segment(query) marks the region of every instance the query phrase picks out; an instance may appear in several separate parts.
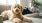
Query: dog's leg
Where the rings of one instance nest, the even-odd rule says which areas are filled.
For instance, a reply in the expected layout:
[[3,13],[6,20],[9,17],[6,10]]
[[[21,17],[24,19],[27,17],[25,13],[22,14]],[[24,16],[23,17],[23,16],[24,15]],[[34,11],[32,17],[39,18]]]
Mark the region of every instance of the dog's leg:
[[14,15],[10,15],[9,18],[10,22],[11,21],[14,19]]
[[23,20],[24,21],[32,23],[32,20],[30,18],[26,17],[24,17]]
[[22,23],[22,19],[21,21],[19,18],[15,18],[12,20],[16,23]]
[[8,20],[8,16],[6,11],[2,12],[1,14],[3,18],[3,20]]

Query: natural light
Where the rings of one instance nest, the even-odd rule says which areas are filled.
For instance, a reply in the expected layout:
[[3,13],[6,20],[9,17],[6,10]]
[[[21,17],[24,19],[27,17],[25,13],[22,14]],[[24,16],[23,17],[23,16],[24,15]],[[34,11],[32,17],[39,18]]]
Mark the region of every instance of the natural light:
[[16,2],[20,4],[20,0],[0,0],[0,4],[11,5],[15,4]]

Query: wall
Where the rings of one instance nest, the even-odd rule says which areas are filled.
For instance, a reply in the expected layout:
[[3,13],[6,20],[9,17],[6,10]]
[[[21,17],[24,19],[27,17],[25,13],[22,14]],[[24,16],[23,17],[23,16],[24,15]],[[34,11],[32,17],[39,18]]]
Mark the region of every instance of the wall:
[[20,0],[20,4],[22,4],[22,6],[27,6],[28,8],[29,4],[32,0]]
[[27,5],[28,1],[27,3],[28,0],[20,0],[20,4],[22,4],[22,6],[27,6],[28,4]]

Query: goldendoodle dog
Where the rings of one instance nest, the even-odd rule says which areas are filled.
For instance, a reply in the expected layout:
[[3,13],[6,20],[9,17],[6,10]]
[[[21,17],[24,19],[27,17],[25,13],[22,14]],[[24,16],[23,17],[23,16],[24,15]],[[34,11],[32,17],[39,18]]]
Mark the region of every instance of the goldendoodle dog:
[[11,21],[14,21],[16,23],[22,23],[22,21],[30,22],[31,23],[32,21],[30,18],[22,16],[23,9],[21,5],[16,3],[16,4],[11,7],[11,10],[3,11],[1,14],[4,20],[6,19],[7,21],[7,19]]

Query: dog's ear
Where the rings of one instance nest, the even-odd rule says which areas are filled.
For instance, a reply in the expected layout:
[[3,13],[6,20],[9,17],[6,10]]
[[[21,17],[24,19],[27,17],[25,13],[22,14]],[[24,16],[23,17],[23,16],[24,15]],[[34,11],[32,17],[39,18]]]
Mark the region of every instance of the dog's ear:
[[19,4],[20,9],[21,7],[21,12],[23,12],[23,8],[21,4]]
[[13,7],[14,6],[11,6],[11,12]]
[[11,10],[13,13],[14,6],[11,6]]
[[23,7],[21,5],[21,12],[23,12]]

